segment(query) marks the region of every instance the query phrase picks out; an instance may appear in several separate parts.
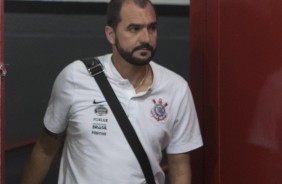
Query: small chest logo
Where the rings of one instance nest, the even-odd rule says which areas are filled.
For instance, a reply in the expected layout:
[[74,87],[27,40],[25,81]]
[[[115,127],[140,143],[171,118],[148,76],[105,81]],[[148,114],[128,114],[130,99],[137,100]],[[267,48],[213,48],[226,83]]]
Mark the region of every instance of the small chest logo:
[[152,101],[154,103],[154,107],[151,110],[151,114],[157,121],[161,121],[165,119],[166,119],[167,115],[166,110],[166,106],[167,108],[168,104],[163,102],[164,101],[160,98],[157,102],[154,98]]
[[100,116],[104,116],[108,114],[108,112],[107,108],[106,108],[102,105],[98,105],[100,106],[96,107],[94,111],[96,115]]

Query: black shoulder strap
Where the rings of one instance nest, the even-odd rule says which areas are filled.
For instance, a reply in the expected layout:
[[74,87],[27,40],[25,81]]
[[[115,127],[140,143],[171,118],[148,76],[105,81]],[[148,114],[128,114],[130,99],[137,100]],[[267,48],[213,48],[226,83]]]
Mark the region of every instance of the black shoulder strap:
[[115,117],[118,122],[121,129],[125,136],[135,155],[140,165],[145,177],[148,184],[155,184],[155,180],[149,160],[145,151],[140,142],[136,133],[127,116],[118,99],[105,75],[103,71],[103,66],[97,58],[92,57],[88,58],[82,59],[83,63],[85,64],[87,69],[90,73],[95,79],[103,94],[113,113]]

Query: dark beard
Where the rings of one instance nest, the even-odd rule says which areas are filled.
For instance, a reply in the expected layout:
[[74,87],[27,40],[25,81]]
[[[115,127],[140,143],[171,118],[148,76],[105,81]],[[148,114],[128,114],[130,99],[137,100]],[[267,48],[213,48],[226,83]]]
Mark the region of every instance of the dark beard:
[[[122,58],[129,63],[133,65],[142,66],[146,65],[150,62],[154,55],[156,50],[150,45],[148,44],[144,44],[139,46],[135,48],[130,52],[128,52],[121,47],[118,40],[116,38],[116,46],[117,50]],[[149,58],[145,59],[140,59],[133,56],[133,53],[138,50],[143,49],[145,48],[148,49],[150,52],[151,50],[151,56]]]

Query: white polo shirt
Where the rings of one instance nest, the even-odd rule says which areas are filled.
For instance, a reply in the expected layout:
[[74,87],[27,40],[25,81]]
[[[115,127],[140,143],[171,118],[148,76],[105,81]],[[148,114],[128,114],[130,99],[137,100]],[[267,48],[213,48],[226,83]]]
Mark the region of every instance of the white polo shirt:
[[[92,76],[90,75],[81,61],[75,61],[63,69],[63,70],[58,76],[54,84],[51,96],[44,119],[44,124],[47,129],[54,133],[60,133],[66,130],[67,134],[63,150],[60,168],[59,179],[58,184],[110,184],[114,183],[119,184],[141,184],[145,183],[145,179],[137,160],[123,134],[100,90]],[[152,61],[150,64],[152,68],[154,77],[152,86],[145,92],[136,94],[134,88],[128,80],[122,78],[111,62],[111,54],[98,57],[104,66],[105,73],[135,130],[150,160],[157,184],[163,184],[165,181],[165,176],[159,164],[162,159],[162,150],[166,149],[168,154],[183,153],[197,148],[202,146],[202,140],[199,128],[198,121],[191,93],[187,83],[184,79],[175,73],[159,65]]]

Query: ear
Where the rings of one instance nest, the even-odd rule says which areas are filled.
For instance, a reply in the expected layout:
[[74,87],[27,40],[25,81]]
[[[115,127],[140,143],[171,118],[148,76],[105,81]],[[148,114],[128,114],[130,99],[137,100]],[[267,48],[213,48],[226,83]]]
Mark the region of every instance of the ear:
[[113,28],[109,26],[106,26],[105,29],[105,34],[107,39],[110,43],[110,44],[114,45],[115,43],[115,32]]

